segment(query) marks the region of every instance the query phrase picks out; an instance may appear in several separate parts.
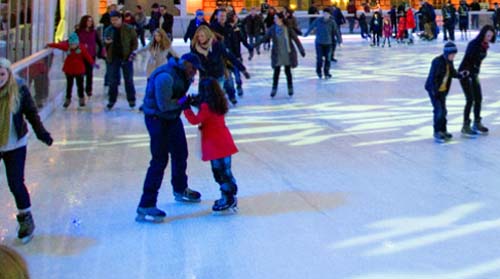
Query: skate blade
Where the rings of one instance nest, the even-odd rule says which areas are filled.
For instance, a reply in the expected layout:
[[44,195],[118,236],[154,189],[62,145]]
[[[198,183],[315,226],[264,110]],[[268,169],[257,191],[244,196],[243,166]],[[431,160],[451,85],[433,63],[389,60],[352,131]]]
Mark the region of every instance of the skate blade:
[[239,210],[238,207],[234,206],[236,207],[231,207],[227,209],[219,211],[212,211],[212,214],[215,216],[224,216],[237,214]]
[[476,134],[476,135],[465,134],[463,133],[461,134],[462,138],[466,138],[471,139],[475,138],[479,135]]
[[31,241],[33,239],[34,235],[32,234],[23,238],[18,238],[18,240],[21,244],[25,245]]
[[143,223],[161,223],[163,222],[165,217],[158,217],[150,216],[146,215],[138,214],[135,219],[136,222]]

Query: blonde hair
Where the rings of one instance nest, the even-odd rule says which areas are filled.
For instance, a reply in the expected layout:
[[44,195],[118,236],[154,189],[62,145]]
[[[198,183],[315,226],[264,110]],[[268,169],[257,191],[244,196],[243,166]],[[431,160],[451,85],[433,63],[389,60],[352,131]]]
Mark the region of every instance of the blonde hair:
[[18,111],[20,105],[20,101],[19,86],[15,78],[11,68],[11,62],[7,59],[2,57],[1,59],[0,57],[0,68],[6,69],[9,75],[9,79],[6,84],[5,86],[8,91],[10,95],[10,104],[11,112],[14,113]]
[[30,278],[26,262],[20,254],[14,250],[4,245],[0,245],[0,279],[28,279]]
[[[153,33],[153,38],[151,42],[150,49],[154,48],[158,46],[162,50],[166,50],[170,48],[171,46],[171,42],[166,33],[163,29],[159,28],[157,28]],[[159,34],[160,36],[160,42],[158,43],[154,37],[155,34]]]
[[207,38],[208,41],[214,38],[215,36],[214,34],[208,26],[202,25],[200,26],[199,26],[195,33],[193,37],[192,44],[191,42],[193,49],[198,43],[199,45],[198,38],[198,34],[201,32],[203,32]]

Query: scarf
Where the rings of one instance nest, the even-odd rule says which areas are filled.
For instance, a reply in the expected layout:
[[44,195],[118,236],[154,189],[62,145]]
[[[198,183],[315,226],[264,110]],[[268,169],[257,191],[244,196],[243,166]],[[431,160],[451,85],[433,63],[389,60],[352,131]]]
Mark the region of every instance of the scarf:
[[0,90],[0,146],[4,146],[8,143],[10,131],[11,115],[11,100],[12,94],[9,94],[8,87],[6,84],[3,89]]
[[206,43],[202,45],[203,44],[197,43],[195,47],[198,53],[199,53],[207,57],[209,52],[211,51],[212,43],[213,39],[209,39]]

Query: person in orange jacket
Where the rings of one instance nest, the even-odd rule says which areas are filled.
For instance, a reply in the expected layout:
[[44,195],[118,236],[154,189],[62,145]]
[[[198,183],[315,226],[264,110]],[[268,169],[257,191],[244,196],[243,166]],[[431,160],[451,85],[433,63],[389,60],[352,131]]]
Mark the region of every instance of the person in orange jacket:
[[86,72],[85,63],[86,62],[91,65],[94,65],[94,60],[90,55],[86,47],[82,44],[80,44],[78,35],[75,33],[71,33],[67,41],[56,43],[49,43],[47,46],[51,48],[55,48],[67,52],[67,56],[64,62],[62,69],[66,76],[67,83],[66,92],[66,99],[63,105],[65,109],[70,106],[73,84],[76,79],[77,90],[79,99],[79,106],[81,107],[85,106],[84,85],[84,76]]

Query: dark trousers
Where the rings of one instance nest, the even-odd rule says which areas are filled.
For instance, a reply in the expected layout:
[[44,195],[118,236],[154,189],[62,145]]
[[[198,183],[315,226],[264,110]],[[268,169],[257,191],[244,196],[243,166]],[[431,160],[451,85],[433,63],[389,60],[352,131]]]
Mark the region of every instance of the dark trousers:
[[328,75],[329,73],[332,55],[331,53],[332,49],[332,45],[330,44],[325,45],[321,44],[315,44],[316,50],[316,72],[319,76],[320,75],[322,74],[322,70],[323,68],[323,73],[324,75]]
[[449,34],[449,39],[452,41],[456,40],[455,39],[455,25],[453,24],[447,23],[443,25],[443,30],[444,40],[447,40],[448,38],[447,34],[448,36]]
[[231,156],[215,160],[211,160],[211,166],[214,177],[216,181],[220,186],[221,192],[232,195],[237,195],[237,186],[236,181],[232,173],[231,168]]
[[35,93],[34,98],[36,105],[40,108],[44,106],[47,99],[49,95],[49,82],[48,73],[43,72],[37,75],[31,75],[29,78],[29,82],[28,84],[34,83],[34,90],[35,88],[34,95]]
[[186,173],[188,153],[186,138],[182,121],[178,118],[171,120],[166,120],[156,116],[146,115],[145,120],[146,125],[150,138],[150,150],[152,157],[146,176],[144,184],[143,192],[139,206],[142,207],[152,207],[156,206],[158,192],[162,184],[164,173],[168,163],[169,154],[171,159],[171,174],[172,172],[171,182],[174,192],[181,193],[187,188],[187,177]]
[[[90,64],[86,62],[85,63],[85,92],[88,94],[92,92],[93,90],[93,86],[92,88],[93,82],[93,66]],[[95,62],[95,58],[94,56],[94,60]]]
[[348,17],[349,29],[350,34],[353,34],[355,22],[355,17]]
[[[260,35],[248,35],[249,43],[252,47],[255,47],[256,42],[259,42],[262,36]],[[256,50],[259,54],[260,50],[260,44],[258,44],[256,48]]]
[[76,80],[77,89],[77,93],[79,98],[83,98],[84,96],[84,75],[72,75],[66,74],[67,85],[66,90],[66,99],[71,99],[73,85],[75,80]]
[[372,32],[372,45],[375,45],[379,46],[380,40],[380,33],[378,32]]
[[140,41],[142,46],[144,47],[146,45],[145,38],[145,29],[143,27],[139,27],[136,29],[137,35]]
[[16,204],[17,208],[21,210],[29,208],[31,205],[29,193],[24,183],[24,173],[26,157],[27,147],[26,146],[10,151],[0,152],[0,160],[4,161],[8,185],[15,199]]
[[128,103],[135,102],[136,98],[136,94],[133,79],[133,62],[126,60],[119,60],[115,59],[110,63],[108,63],[108,76],[110,84],[109,87],[109,103],[115,104],[118,94],[118,87],[120,80],[120,69],[123,74]]
[[447,93],[443,92],[439,92],[435,94],[428,92],[431,102],[433,106],[433,121],[434,133],[441,132],[447,132],[446,123],[447,125],[447,120],[446,118],[447,114],[446,103],[446,99]]
[[[277,89],[279,78],[281,68],[279,65],[278,67],[274,67],[273,82],[272,88],[275,89]],[[285,72],[287,80],[287,84],[288,88],[293,88],[293,84],[291,71],[291,67],[289,66],[284,66],[285,68]]]
[[460,82],[462,88],[466,99],[466,104],[464,110],[464,122],[469,123],[470,121],[470,113],[473,106],[474,108],[474,120],[478,122],[481,120],[480,113],[481,113],[482,95],[481,87],[477,75],[471,75],[469,78],[461,79]]

